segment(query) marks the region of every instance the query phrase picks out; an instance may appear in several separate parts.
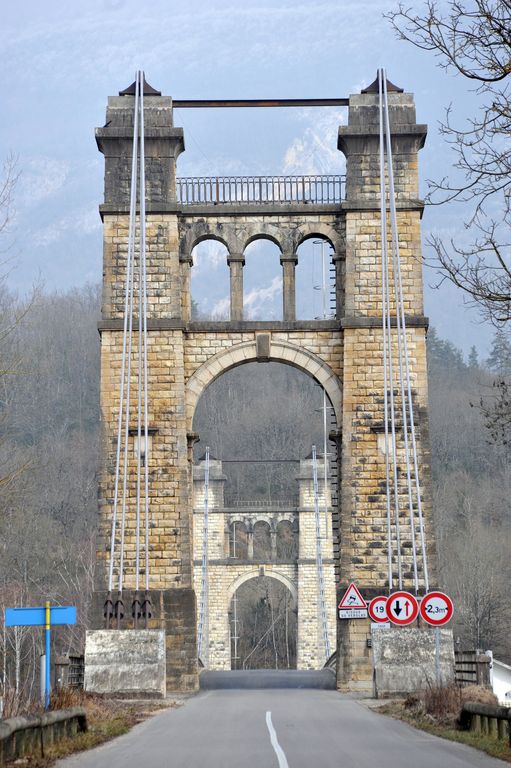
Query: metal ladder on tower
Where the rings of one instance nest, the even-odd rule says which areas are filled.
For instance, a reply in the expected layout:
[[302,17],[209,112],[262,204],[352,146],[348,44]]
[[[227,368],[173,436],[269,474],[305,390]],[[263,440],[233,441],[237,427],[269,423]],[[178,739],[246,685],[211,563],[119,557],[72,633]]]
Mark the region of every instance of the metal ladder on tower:
[[[313,478],[314,500],[316,543],[316,559],[318,578],[318,600],[319,616],[321,624],[325,657],[326,661],[330,656],[330,646],[326,613],[326,604],[321,541],[320,514],[319,507],[318,472],[316,447],[315,444],[312,449]],[[323,492],[326,494],[326,487]]]
[[205,637],[207,633],[208,591],[208,556],[209,500],[209,447],[206,447],[205,458],[204,491],[203,543],[202,552],[201,593],[199,608],[198,643],[198,657],[202,659],[205,666],[207,661],[208,654],[205,642]]

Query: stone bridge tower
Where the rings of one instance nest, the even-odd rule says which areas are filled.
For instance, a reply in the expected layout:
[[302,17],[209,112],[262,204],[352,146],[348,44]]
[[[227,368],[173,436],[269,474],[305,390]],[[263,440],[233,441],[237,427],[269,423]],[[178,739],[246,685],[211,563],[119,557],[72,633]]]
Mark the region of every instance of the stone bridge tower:
[[[295,500],[267,503],[244,501],[235,505],[224,498],[225,476],[222,471],[222,461],[210,459],[208,505],[209,521],[207,582],[208,586],[208,614],[206,624],[206,653],[203,662],[211,669],[231,669],[233,625],[229,612],[234,595],[242,584],[261,575],[277,580],[289,590],[297,611],[297,669],[321,669],[326,661],[318,603],[318,572],[316,546],[316,532],[312,461],[310,457],[301,461],[298,479],[298,496]],[[323,459],[318,457],[318,499],[320,511],[320,540],[329,642],[332,652],[336,646],[336,596],[334,572],[331,493],[327,484],[325,499],[324,466]],[[193,467],[194,504],[193,527],[194,585],[199,603],[202,586],[202,561],[205,488],[204,481],[205,464],[203,460]],[[258,552],[254,545],[254,531],[259,525],[268,528],[270,546]],[[279,547],[281,533],[285,533],[286,529],[293,536],[294,546],[289,548]]]
[[[339,457],[339,487],[333,515],[339,593],[354,580],[366,598],[388,589],[385,526],[385,465],[381,434],[383,427],[383,390],[377,86],[349,97],[347,125],[340,128],[338,146],[348,161],[342,195],[333,177],[304,177],[264,180],[178,179],[175,164],[184,147],[183,129],[174,127],[172,99],[145,85],[145,117],[147,196],[149,411],[150,444],[146,456],[150,471],[150,578],[154,625],[166,628],[167,682],[171,688],[192,689],[197,685],[196,622],[193,539],[192,422],[197,402],[206,387],[226,370],[249,361],[278,361],[301,369],[325,389],[337,422],[332,434]],[[105,197],[100,209],[104,227],[103,298],[101,324],[101,404],[104,455],[100,486],[100,542],[98,552],[100,574],[107,573],[112,509],[128,235],[130,167],[133,130],[134,88],[109,98],[105,126],[96,130],[96,140],[105,160]],[[430,517],[425,336],[427,324],[423,309],[420,224],[424,204],[419,200],[417,155],[426,138],[426,126],[417,124],[413,96],[389,85],[390,120],[395,162],[398,229],[400,234],[412,384],[418,415],[417,433],[427,539],[434,584],[434,546]],[[332,246],[336,281],[336,315],[332,320],[298,321],[295,315],[295,270],[298,246],[307,238],[325,237]],[[283,282],[283,321],[253,322],[243,319],[243,284],[244,248],[256,238],[268,238],[280,247]],[[231,292],[230,321],[213,322],[191,320],[190,278],[193,247],[207,237],[219,240],[228,248]],[[368,621],[338,621],[338,685],[346,689],[372,689],[372,665]],[[128,505],[125,544],[126,588],[134,587],[134,506]],[[406,502],[402,504],[404,587],[413,586]],[[99,628],[106,586],[101,578],[97,595]],[[129,469],[134,473],[136,461],[133,448]],[[130,626],[129,614],[121,626]]]

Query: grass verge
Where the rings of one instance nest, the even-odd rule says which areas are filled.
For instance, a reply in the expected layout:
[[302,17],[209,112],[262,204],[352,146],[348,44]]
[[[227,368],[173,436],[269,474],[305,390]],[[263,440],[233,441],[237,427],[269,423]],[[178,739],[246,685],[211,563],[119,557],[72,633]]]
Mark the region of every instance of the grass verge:
[[78,733],[75,737],[62,740],[46,749],[44,756],[39,755],[30,755],[16,761],[16,765],[26,765],[32,768],[50,768],[57,760],[78,752],[91,749],[128,732],[133,726],[143,721],[158,711],[163,709],[179,707],[180,703],[176,701],[127,701],[107,699],[102,697],[77,691],[73,691],[71,696],[65,696],[62,701],[52,701],[52,709],[59,709],[75,706],[84,706],[87,711],[88,732]]
[[467,745],[482,751],[491,756],[511,763],[511,751],[507,740],[499,740],[483,734],[458,730],[453,723],[439,722],[431,715],[411,710],[406,706],[406,702],[393,702],[374,709],[378,712],[401,720],[419,729],[439,737]]

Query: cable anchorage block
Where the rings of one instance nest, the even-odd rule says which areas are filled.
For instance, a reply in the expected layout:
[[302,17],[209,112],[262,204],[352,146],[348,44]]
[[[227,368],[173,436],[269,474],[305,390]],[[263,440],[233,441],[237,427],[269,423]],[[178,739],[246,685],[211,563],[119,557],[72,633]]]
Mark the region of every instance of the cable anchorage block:
[[141,608],[141,615],[144,619],[147,625],[148,620],[152,618],[152,607],[150,598],[148,593],[146,590],[144,597]]
[[121,621],[124,617],[125,613],[124,607],[124,603],[122,599],[122,594],[120,591],[114,605],[114,617],[116,617],[118,629]]
[[136,590],[135,595],[133,600],[131,613],[134,620],[134,627],[137,628],[138,620],[142,617],[141,608],[141,604],[138,591]]
[[110,622],[114,615],[114,607],[111,592],[108,592],[107,597],[104,604],[103,611],[103,616],[105,620],[105,625],[106,629],[110,629]]

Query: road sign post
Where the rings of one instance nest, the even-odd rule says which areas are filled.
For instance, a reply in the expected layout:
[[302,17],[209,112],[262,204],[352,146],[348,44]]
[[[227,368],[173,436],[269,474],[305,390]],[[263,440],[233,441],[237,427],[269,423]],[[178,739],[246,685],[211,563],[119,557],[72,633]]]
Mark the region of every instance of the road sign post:
[[49,709],[51,686],[51,651],[50,620],[51,615],[50,610],[50,602],[46,600],[45,607],[45,709]]
[[45,672],[44,676],[45,686],[44,697],[45,709],[49,708],[51,688],[50,672],[51,668],[50,652],[51,648],[51,626],[76,624],[76,606],[51,606],[47,600],[44,607],[26,608],[6,608],[4,621],[5,627],[26,626],[42,626],[45,630]]

